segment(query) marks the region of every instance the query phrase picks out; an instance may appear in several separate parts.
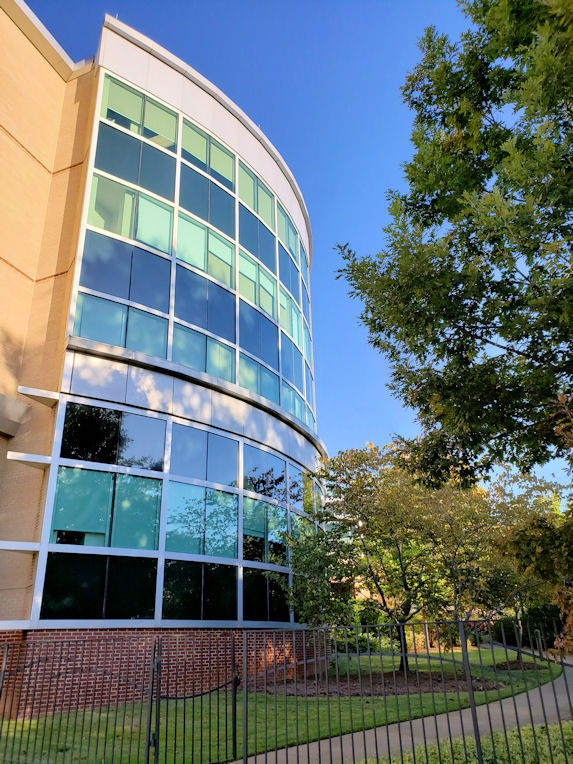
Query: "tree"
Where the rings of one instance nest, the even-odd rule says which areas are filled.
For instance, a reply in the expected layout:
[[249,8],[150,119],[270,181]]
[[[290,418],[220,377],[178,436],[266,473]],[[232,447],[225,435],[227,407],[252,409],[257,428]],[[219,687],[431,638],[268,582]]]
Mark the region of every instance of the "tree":
[[388,192],[391,223],[385,230],[385,249],[374,257],[360,257],[347,245],[340,246],[351,294],[364,302],[362,318],[369,330],[370,342],[389,358],[393,393],[416,411],[422,427],[422,438],[401,443],[413,469],[423,472],[429,485],[442,485],[453,475],[470,484],[501,460],[526,470],[557,455],[572,459],[573,327],[572,216],[573,116],[573,6],[563,0],[470,0],[461,4],[472,25],[457,43],[429,28],[421,42],[422,58],[402,87],[405,100],[414,112],[413,158],[404,165],[408,190]]

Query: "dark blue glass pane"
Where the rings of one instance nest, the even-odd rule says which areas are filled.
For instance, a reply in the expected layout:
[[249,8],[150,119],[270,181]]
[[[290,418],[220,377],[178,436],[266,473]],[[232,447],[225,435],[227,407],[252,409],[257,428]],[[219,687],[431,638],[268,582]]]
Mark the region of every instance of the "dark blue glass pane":
[[180,192],[180,205],[205,220],[208,220],[209,198],[209,180],[203,176],[187,167],[183,165],[181,167]]
[[274,273],[276,273],[275,237],[266,227],[263,223],[259,222],[259,259]]
[[99,128],[98,140],[95,161],[95,167],[127,181],[137,184],[138,182],[141,142],[137,139],[102,123]]
[[207,479],[211,482],[224,484],[232,486],[237,486],[238,454],[238,444],[235,440],[214,434],[210,433],[208,437],[208,460]]
[[207,280],[195,273],[181,266],[177,266],[175,298],[175,316],[185,321],[199,326],[203,328],[207,328]]
[[309,366],[305,363],[306,388],[306,398],[312,408],[314,408],[314,401],[312,381],[312,377]]
[[210,223],[229,236],[234,238],[235,234],[235,211],[234,198],[220,188],[215,183],[210,183],[210,195],[209,218]]
[[169,309],[170,281],[171,267],[170,261],[147,252],[136,248],[133,255],[132,273],[130,293],[130,300],[167,313]]
[[303,390],[303,362],[302,355],[299,350],[295,347],[293,347],[294,359],[294,379],[292,380],[298,389],[301,391]]
[[122,416],[117,463],[126,466],[137,466],[152,470],[163,470],[163,463],[165,436],[165,420],[123,412]]
[[237,568],[229,565],[204,564],[203,612],[203,620],[236,620],[237,616]]
[[292,382],[294,381],[294,360],[293,351],[294,347],[292,342],[289,340],[283,332],[281,335],[281,358],[282,376]]
[[289,279],[290,283],[290,290],[293,295],[298,303],[300,304],[300,282],[298,270],[296,264],[289,257],[289,265],[290,275]]
[[279,242],[278,248],[279,270],[279,276],[280,280],[285,287],[290,290],[290,262],[291,258],[283,246]]
[[278,328],[270,321],[261,315],[260,319],[261,323],[261,359],[274,368],[278,370]]
[[91,231],[87,231],[84,246],[80,282],[82,286],[126,299],[129,297],[132,246]]
[[244,247],[253,254],[258,257],[258,232],[259,222],[255,216],[245,207],[239,203],[239,239],[240,245]]
[[215,334],[224,338],[231,342],[235,342],[235,295],[212,282],[209,282],[208,291],[208,317],[207,328]]
[[181,620],[199,620],[201,616],[202,563],[171,560],[166,560],[165,565],[163,600],[163,618]]
[[176,162],[175,158],[169,156],[147,144],[143,144],[141,158],[140,179],[139,181],[140,185],[161,196],[170,200],[174,198],[175,166]]
[[102,618],[107,557],[102,555],[81,555],[61,553],[48,554],[41,615],[45,619],[98,619]]
[[302,287],[302,306],[304,315],[310,327],[310,304],[306,288]]
[[181,475],[205,481],[207,469],[207,432],[174,423],[173,428],[170,473],[177,475]]
[[253,308],[241,300],[239,306],[239,343],[242,348],[259,357],[260,351],[260,314]]

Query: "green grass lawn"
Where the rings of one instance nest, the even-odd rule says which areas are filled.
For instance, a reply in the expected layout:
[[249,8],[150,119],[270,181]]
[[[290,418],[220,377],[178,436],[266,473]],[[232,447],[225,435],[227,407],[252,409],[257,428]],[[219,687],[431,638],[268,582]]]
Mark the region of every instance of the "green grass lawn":
[[[408,719],[455,710],[469,705],[467,692],[462,692],[463,681],[453,690],[416,693],[415,679],[413,685],[414,694],[367,697],[341,697],[337,694],[307,698],[280,694],[282,685],[278,683],[276,695],[249,691],[246,701],[249,754],[347,733]],[[139,703],[117,709],[105,708],[49,716],[35,721],[5,724],[0,739],[0,760],[4,762],[44,762],[50,760],[61,762],[143,762],[147,709]],[[201,699],[162,702],[160,716],[161,760],[191,762],[226,760],[233,758],[231,693],[221,692]],[[472,674],[476,679],[495,679],[498,686],[495,690],[474,691],[476,702],[480,704],[510,696],[548,681],[561,673],[558,666],[541,664],[534,670],[495,670],[494,664],[506,659],[504,651],[474,650],[469,652]],[[337,666],[332,660],[328,669],[330,690],[334,691],[333,678],[356,680],[359,673],[380,671],[380,661],[385,672],[397,671],[398,663],[389,656],[361,656],[359,669],[358,658],[339,657]],[[461,652],[454,651],[449,662],[439,662],[424,654],[410,659],[410,672],[431,672],[435,678],[462,676]],[[237,757],[242,756],[242,730],[245,699],[240,691],[237,698]]]

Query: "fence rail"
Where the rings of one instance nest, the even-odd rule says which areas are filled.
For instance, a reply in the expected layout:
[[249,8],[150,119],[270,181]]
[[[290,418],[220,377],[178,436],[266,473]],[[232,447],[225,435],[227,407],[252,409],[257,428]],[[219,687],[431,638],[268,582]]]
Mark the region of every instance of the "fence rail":
[[294,630],[219,630],[143,636],[72,638],[55,642],[37,632],[30,641],[0,646],[0,762],[173,762],[207,764],[226,761],[263,762],[363,762],[573,762],[573,662],[554,648],[554,630],[505,628],[503,622],[439,622]]

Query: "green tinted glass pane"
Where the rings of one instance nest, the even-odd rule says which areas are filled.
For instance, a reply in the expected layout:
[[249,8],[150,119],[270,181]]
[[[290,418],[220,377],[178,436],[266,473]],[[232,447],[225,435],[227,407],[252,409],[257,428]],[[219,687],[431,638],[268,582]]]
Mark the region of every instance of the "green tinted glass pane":
[[205,527],[205,488],[174,482],[169,482],[169,490],[167,524],[166,541],[166,551],[181,552],[191,554],[203,554],[203,543]]
[[134,230],[137,193],[117,182],[94,175],[92,185],[88,218],[88,224],[123,236],[127,238],[133,238]]
[[233,287],[233,260],[234,248],[227,240],[210,230],[209,235],[208,260],[208,273],[229,286]]
[[77,302],[74,329],[75,334],[84,338],[107,343],[118,346],[123,347],[125,342],[125,332],[127,313],[127,307],[105,299],[79,293]]
[[111,546],[118,547],[140,549],[157,549],[159,517],[159,511],[161,499],[161,481],[128,475],[117,475],[116,480],[116,487],[111,542]]
[[126,341],[127,348],[152,356],[166,358],[168,320],[134,308],[129,308]]
[[309,277],[308,264],[306,254],[301,242],[300,247],[300,257],[301,273],[305,282],[308,287],[309,284]]
[[170,206],[157,201],[143,194],[139,194],[136,237],[140,241],[149,245],[163,252],[170,253],[171,249],[172,232],[173,210]]
[[241,354],[239,360],[239,385],[255,393],[259,394],[259,364],[246,356]]
[[182,132],[182,157],[205,170],[207,169],[208,137],[200,130],[184,120]]
[[142,94],[119,82],[106,76],[104,86],[102,99],[101,116],[135,133],[141,133],[143,98]]
[[256,180],[253,174],[241,163],[239,163],[239,198],[242,201],[253,210],[255,209],[255,196]]
[[258,194],[257,198],[258,206],[258,212],[261,217],[273,231],[275,230],[274,217],[274,198],[270,191],[258,180]]
[[312,367],[312,345],[311,338],[309,330],[304,322],[304,354],[307,361]]
[[207,245],[207,227],[179,213],[179,215],[177,242],[177,257],[182,260],[202,270],[206,271]]
[[261,268],[259,271],[259,299],[258,303],[265,312],[274,318],[276,317],[276,281],[271,277]]
[[260,370],[261,377],[260,386],[260,394],[264,397],[278,404],[279,402],[279,377],[261,365]]
[[288,222],[287,215],[279,203],[277,206],[277,232],[280,239],[286,244],[288,239]]
[[175,150],[177,139],[177,115],[153,100],[146,98],[144,116],[144,126],[143,135],[155,143],[170,150]]
[[293,255],[298,264],[299,261],[298,240],[298,236],[295,228],[289,218],[288,223],[288,248]]
[[257,275],[258,269],[255,261],[246,255],[241,251],[239,255],[239,291],[241,295],[252,302],[256,302],[256,291]]
[[206,337],[201,333],[191,329],[175,324],[173,334],[173,341],[172,360],[199,371],[205,371],[206,359]]
[[207,488],[206,497],[205,554],[233,558],[237,556],[238,500],[236,495]]
[[287,533],[287,512],[284,508],[274,505],[269,505],[268,510],[268,536],[269,542],[275,542],[281,545],[285,543],[282,534]]
[[235,377],[234,370],[234,350],[211,338],[207,338],[207,359],[206,370],[208,374],[233,382]]
[[265,536],[266,522],[266,510],[269,505],[265,502],[246,497],[243,498],[243,533],[253,535],[263,538]]
[[113,474],[84,469],[59,467],[53,515],[52,531],[72,531],[95,535],[90,542],[97,545],[105,544],[111,511],[113,491]]
[[210,164],[211,174],[219,180],[223,182],[227,181],[226,185],[233,189],[234,187],[234,163],[235,165],[234,155],[228,151],[222,146],[212,139],[210,140]]

